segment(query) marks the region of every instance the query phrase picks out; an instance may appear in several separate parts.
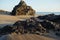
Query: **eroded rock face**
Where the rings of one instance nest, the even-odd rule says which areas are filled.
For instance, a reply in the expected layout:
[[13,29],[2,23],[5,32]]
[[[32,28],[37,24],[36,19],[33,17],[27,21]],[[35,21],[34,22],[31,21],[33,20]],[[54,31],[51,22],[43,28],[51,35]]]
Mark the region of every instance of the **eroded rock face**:
[[35,14],[35,10],[31,9],[33,8],[29,6],[23,1],[20,1],[20,3],[14,7],[11,13],[11,15],[34,15]]

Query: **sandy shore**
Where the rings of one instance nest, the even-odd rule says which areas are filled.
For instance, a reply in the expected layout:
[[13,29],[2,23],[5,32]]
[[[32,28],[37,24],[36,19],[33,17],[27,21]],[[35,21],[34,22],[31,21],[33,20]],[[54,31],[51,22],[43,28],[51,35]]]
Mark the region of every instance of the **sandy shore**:
[[22,34],[18,35],[14,33],[13,34],[5,35],[1,37],[0,36],[0,40],[57,40],[55,38],[47,37],[39,35],[33,34],[26,34],[20,35]]

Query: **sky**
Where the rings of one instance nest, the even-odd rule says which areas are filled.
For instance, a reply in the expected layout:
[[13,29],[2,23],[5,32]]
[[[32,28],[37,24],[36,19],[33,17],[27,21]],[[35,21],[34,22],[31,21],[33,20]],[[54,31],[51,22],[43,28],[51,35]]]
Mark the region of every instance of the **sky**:
[[[27,5],[31,6],[32,8],[38,12],[60,12],[60,0],[23,0],[25,1]],[[14,9],[12,8],[16,6],[14,5],[16,5],[21,1],[19,0],[7,0],[3,1],[5,0],[0,0],[0,10],[12,11]]]

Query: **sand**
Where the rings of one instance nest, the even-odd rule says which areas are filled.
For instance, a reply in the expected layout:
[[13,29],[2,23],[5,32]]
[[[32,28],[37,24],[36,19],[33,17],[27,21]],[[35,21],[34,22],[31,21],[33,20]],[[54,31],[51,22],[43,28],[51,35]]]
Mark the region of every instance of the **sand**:
[[20,35],[18,34],[12,33],[14,34],[5,35],[0,38],[0,40],[57,40],[53,38],[52,38],[39,35],[33,34],[25,34],[21,35],[20,33]]

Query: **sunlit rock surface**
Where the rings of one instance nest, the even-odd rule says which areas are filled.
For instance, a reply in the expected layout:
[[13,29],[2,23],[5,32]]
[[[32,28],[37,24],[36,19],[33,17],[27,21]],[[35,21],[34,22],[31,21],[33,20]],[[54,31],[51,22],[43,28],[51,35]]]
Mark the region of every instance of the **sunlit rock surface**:
[[11,15],[34,15],[35,14],[35,10],[33,9],[32,8],[32,7],[27,5],[24,1],[20,1],[20,3],[14,7],[11,13]]

